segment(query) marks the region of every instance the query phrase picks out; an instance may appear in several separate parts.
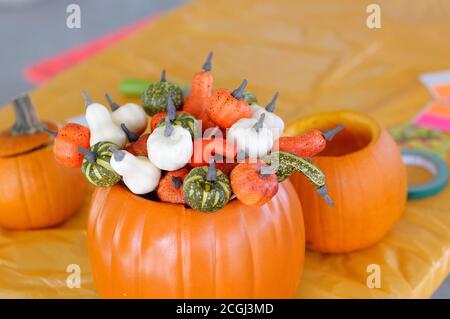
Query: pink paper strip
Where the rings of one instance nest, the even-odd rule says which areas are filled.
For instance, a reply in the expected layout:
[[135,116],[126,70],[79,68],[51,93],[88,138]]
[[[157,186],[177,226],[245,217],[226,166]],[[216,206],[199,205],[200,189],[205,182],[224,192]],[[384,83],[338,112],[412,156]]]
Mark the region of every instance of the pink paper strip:
[[435,129],[439,129],[443,131],[450,132],[450,118],[440,117],[424,113],[415,119],[415,124]]

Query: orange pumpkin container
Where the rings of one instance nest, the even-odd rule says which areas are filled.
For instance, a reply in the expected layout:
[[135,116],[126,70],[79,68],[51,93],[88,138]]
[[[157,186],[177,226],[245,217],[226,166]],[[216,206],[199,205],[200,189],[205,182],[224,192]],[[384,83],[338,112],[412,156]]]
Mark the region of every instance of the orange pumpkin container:
[[287,128],[285,135],[295,136],[312,129],[326,130],[342,123],[345,127],[326,147],[323,151],[313,158],[314,163],[323,171],[327,179],[327,186],[330,197],[334,200],[334,207],[330,207],[319,197],[306,179],[297,173],[289,177],[301,200],[304,211],[307,249],[328,253],[344,253],[367,247],[379,241],[386,235],[403,213],[407,194],[406,172],[399,149],[386,130],[372,119],[359,113],[342,111],[323,113],[304,118]]
[[17,120],[11,129],[0,133],[0,227],[12,229],[32,229],[48,227],[59,224],[71,216],[83,205],[87,189],[87,185],[80,171],[60,166],[55,162],[52,151],[52,137],[43,131],[45,127],[53,130],[57,127],[52,124],[44,124],[39,121],[29,97],[25,95],[15,99],[13,104]]
[[271,201],[261,207],[247,206],[236,200],[231,201],[222,209],[214,213],[206,214],[179,205],[153,201],[133,194],[119,184],[110,188],[96,188],[92,199],[88,229],[88,242],[94,280],[101,297],[106,298],[286,298],[294,296],[303,269],[304,251],[304,229],[301,205],[290,182],[280,184],[278,193]]

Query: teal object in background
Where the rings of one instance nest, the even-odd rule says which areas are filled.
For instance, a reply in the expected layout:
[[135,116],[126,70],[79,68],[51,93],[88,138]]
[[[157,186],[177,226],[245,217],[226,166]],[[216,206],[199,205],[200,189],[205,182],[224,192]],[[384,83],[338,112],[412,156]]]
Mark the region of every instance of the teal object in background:
[[427,152],[416,150],[402,150],[403,160],[406,166],[414,166],[422,168],[430,172],[433,176],[431,181],[418,185],[408,185],[408,199],[418,199],[430,197],[439,193],[447,187],[448,183],[448,166],[442,159],[437,156]]

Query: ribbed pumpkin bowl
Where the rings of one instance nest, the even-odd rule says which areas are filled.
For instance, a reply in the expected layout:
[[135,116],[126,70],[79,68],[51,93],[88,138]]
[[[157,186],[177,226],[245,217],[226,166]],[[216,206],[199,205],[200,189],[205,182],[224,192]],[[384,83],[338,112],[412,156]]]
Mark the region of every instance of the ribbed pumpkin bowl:
[[192,210],[181,205],[158,202],[134,195],[123,186],[117,185],[110,188],[97,188],[92,197],[88,229],[88,245],[95,286],[101,297],[106,298],[289,298],[294,296],[303,269],[304,253],[304,228],[301,204],[290,182],[285,180],[280,186],[277,195],[268,203],[260,207],[246,206],[236,199],[229,202],[222,210],[208,214]]
[[339,133],[335,137],[319,155],[313,158],[314,163],[323,171],[326,177],[328,191],[335,204],[333,207],[328,206],[316,193],[307,180],[299,174],[293,174],[290,179],[297,191],[303,206],[304,213],[307,249],[328,253],[338,253],[349,252],[367,247],[378,242],[386,235],[403,213],[407,194],[406,170],[399,149],[386,130],[374,120],[360,113],[348,111],[341,111],[316,114],[299,120],[286,129],[285,135],[295,136],[311,129],[327,130],[339,124],[345,124],[345,129]]

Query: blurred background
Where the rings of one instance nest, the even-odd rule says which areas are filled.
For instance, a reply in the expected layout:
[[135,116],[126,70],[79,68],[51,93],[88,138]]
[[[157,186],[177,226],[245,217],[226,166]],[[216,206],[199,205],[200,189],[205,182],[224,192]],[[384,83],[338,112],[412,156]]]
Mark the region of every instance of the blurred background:
[[[130,1],[108,0],[0,0],[0,42],[2,46],[0,52],[0,105],[5,105],[11,97],[31,89],[89,56],[112,44],[116,40],[127,35],[128,31],[133,30],[143,24],[149,23],[160,15],[183,4],[187,0],[134,0]],[[70,3],[76,3],[82,7],[82,27],[78,29],[69,29],[66,25],[67,14],[66,9]],[[448,279],[435,294],[433,298],[450,298],[450,282]]]
[[[125,2],[118,0],[57,0],[0,0],[0,39],[2,46],[0,53],[0,105],[4,105],[14,96],[28,90],[37,84],[36,75],[27,81],[26,73],[28,68],[45,59],[62,53],[130,25],[152,16],[161,14],[187,1],[184,0],[134,0]],[[66,11],[67,5],[77,3],[82,8],[82,28],[70,29],[66,25],[66,20],[69,15]],[[41,69],[42,74],[53,65],[51,64]],[[65,61],[69,66],[72,61]]]

